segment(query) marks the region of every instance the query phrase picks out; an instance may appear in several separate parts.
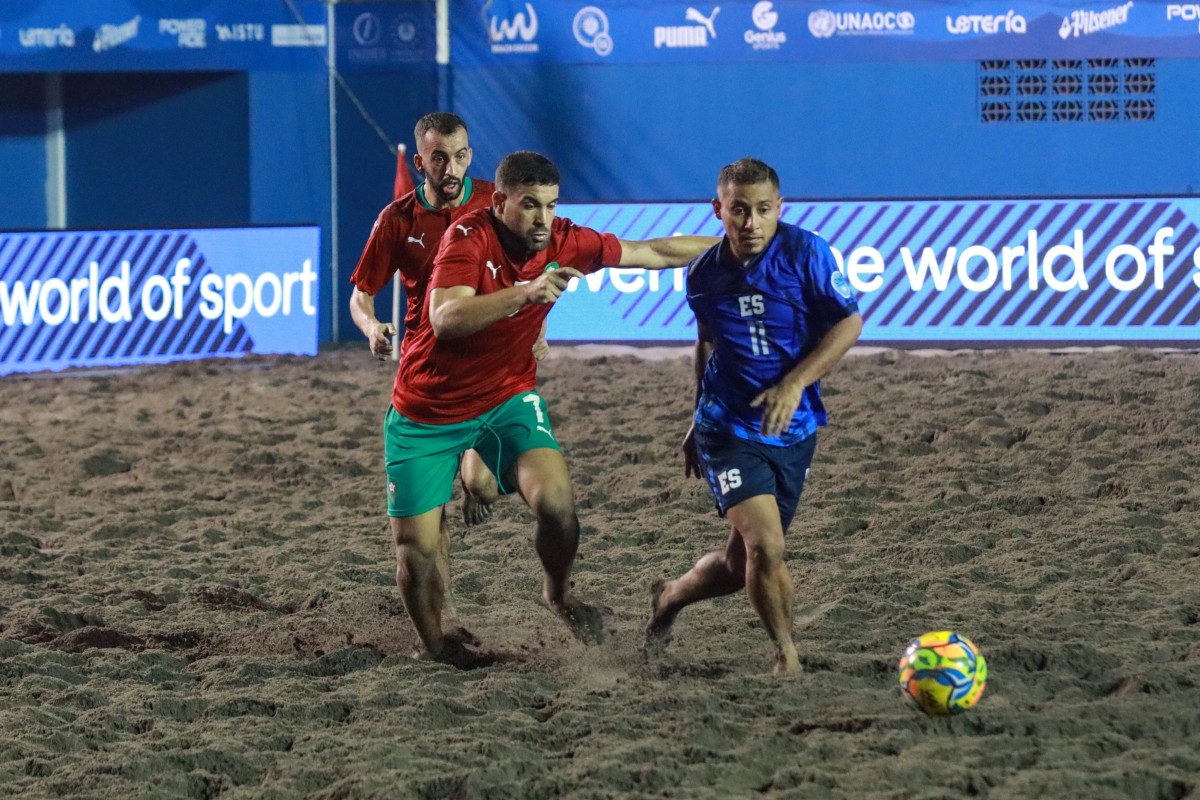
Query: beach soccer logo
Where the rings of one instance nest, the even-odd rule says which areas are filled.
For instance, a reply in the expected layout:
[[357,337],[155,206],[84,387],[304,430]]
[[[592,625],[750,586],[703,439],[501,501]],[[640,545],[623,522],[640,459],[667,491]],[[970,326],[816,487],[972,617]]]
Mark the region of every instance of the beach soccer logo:
[[493,54],[527,54],[539,52],[539,45],[536,40],[539,26],[537,13],[533,5],[529,2],[503,13],[492,9],[493,0],[489,0],[485,4],[482,12],[491,48]]
[[575,39],[582,46],[592,50],[599,56],[608,56],[613,50],[613,41],[609,32],[609,21],[605,13],[600,9],[594,6],[586,6],[577,13],[574,19],[572,28]]

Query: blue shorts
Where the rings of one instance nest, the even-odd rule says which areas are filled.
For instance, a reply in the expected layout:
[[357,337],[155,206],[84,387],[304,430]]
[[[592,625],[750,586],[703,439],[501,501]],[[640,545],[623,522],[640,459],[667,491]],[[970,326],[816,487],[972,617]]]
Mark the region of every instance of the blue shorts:
[[728,509],[752,497],[767,494],[776,497],[783,529],[785,533],[796,512],[813,457],[817,438],[815,433],[797,444],[786,446],[770,445],[738,438],[728,433],[707,431],[698,427],[695,432],[695,442],[720,514],[724,517]]

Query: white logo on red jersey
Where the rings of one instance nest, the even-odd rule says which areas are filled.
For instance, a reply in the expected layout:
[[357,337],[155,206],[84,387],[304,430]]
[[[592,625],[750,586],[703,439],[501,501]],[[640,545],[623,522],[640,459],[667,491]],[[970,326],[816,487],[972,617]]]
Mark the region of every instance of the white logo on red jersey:
[[486,267],[490,270],[492,274],[493,280],[497,280],[497,274],[500,267],[495,265],[489,259],[486,263]]
[[460,224],[454,226],[462,231],[464,237],[468,235],[469,231],[473,229],[473,227],[465,227]]
[[423,240],[425,233],[423,232],[419,238],[408,236],[406,241],[409,243],[418,243],[424,250],[425,246]]

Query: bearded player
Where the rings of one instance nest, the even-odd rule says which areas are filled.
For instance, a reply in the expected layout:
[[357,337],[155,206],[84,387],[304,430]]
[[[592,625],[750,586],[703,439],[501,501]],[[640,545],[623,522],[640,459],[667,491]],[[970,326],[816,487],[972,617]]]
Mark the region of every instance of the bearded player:
[[713,237],[683,236],[629,242],[555,217],[560,181],[556,166],[540,154],[524,151],[508,154],[498,166],[492,208],[463,214],[446,233],[435,261],[427,307],[400,365],[395,395],[386,422],[386,463],[389,481],[389,511],[396,534],[399,582],[404,601],[422,643],[418,657],[450,658],[440,616],[446,586],[436,564],[439,539],[439,508],[450,497],[457,454],[474,447],[506,491],[517,491],[536,515],[534,544],[544,571],[541,603],[558,615],[585,642],[597,641],[604,635],[598,613],[569,593],[569,577],[578,546],[579,528],[567,466],[554,435],[545,401],[536,390],[536,362],[530,350],[551,308],[572,278],[609,266],[640,266],[653,269],[681,266],[716,241]]

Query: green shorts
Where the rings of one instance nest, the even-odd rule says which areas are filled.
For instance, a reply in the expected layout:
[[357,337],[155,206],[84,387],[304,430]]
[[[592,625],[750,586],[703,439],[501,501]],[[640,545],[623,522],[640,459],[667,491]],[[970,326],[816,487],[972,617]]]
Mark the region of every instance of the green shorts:
[[505,486],[504,476],[520,454],[538,448],[560,449],[553,433],[544,399],[534,390],[513,397],[477,418],[458,423],[440,424],[425,424],[408,419],[389,406],[384,425],[385,457],[389,517],[416,516],[450,501],[461,454],[470,449],[476,450],[497,479],[501,493],[510,493],[515,487]]

